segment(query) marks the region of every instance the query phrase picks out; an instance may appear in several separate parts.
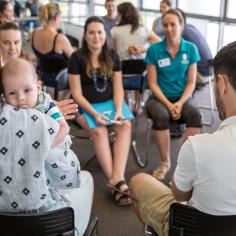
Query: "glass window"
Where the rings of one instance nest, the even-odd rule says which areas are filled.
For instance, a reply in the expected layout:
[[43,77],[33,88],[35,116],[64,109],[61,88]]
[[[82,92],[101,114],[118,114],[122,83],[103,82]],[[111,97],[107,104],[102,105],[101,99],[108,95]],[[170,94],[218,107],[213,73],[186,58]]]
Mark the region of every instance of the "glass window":
[[160,14],[151,12],[146,12],[142,11],[141,14],[142,21],[145,26],[149,29],[152,30],[152,26],[155,19],[160,16]]
[[[133,0],[131,1],[135,7],[138,7],[138,0]],[[149,1],[151,0],[147,0]]]
[[88,9],[87,5],[78,3],[71,3],[71,18],[78,17],[86,17],[88,14]]
[[210,22],[207,20],[192,18],[188,17],[187,20],[187,24],[189,24],[194,25],[199,32],[204,36],[210,49],[212,53],[212,55],[215,55],[217,51],[218,43],[219,30],[219,26],[218,23],[214,22]]
[[207,42],[211,50],[213,57],[216,55],[218,47],[219,30],[219,24],[217,23],[209,22],[207,25],[207,34],[206,36]]
[[142,6],[143,9],[158,10],[159,10],[160,6],[160,4],[161,0],[145,0],[147,1],[143,1]]
[[68,2],[58,2],[58,3],[60,7],[60,9],[62,13],[62,17],[68,17],[69,13],[69,7]]
[[197,0],[199,1],[193,0],[179,0],[179,2],[178,7],[184,11],[190,13],[204,15],[215,16],[219,16],[220,14],[220,10],[221,0]]
[[227,17],[230,18],[234,18],[235,20],[236,16],[235,13],[236,5],[236,1],[234,0],[228,0],[227,11]]
[[105,4],[105,0],[94,0],[94,4],[99,4],[104,5]]
[[104,6],[96,5],[95,4],[94,10],[94,14],[98,16],[103,16],[107,14],[107,12]]
[[236,26],[234,25],[225,25],[224,30],[223,45],[223,46],[226,45],[231,42],[235,41],[236,37]]
[[67,0],[69,1],[76,2],[87,3],[88,5],[88,0]]
[[78,25],[84,25],[87,18],[88,17],[77,17],[75,18],[70,18],[70,23]]

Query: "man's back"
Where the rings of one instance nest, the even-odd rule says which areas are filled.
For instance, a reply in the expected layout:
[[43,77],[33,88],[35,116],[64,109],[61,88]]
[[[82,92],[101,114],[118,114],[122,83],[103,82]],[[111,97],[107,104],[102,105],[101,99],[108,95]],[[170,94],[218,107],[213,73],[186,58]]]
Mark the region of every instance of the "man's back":
[[187,192],[193,188],[193,193],[189,204],[204,212],[215,215],[229,215],[236,214],[236,173],[235,169],[236,163],[236,116],[224,120],[217,131],[212,134],[204,134],[190,137],[189,142],[185,144],[180,152],[178,162],[174,177],[176,185],[180,190]]

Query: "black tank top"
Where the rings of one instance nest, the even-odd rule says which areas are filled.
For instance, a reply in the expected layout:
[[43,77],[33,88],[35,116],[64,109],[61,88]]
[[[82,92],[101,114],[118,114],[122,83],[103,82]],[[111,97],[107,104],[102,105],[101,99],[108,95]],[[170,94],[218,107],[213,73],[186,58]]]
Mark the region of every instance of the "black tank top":
[[44,85],[51,87],[55,87],[55,78],[58,73],[58,72],[67,67],[67,63],[68,59],[64,53],[59,54],[55,52],[55,50],[56,40],[59,34],[56,34],[54,38],[52,50],[47,53],[42,53],[37,50],[34,46],[34,35],[35,31],[34,30],[32,37],[32,48],[35,54],[38,59],[37,73],[40,75]]

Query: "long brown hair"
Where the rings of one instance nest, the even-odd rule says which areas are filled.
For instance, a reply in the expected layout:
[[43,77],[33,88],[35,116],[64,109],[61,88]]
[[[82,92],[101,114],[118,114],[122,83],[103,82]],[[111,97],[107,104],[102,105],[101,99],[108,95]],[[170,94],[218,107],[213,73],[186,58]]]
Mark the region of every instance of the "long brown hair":
[[[104,27],[104,23],[103,20],[99,17],[95,16],[91,16],[93,17],[90,17],[86,20],[84,28],[84,35],[82,41],[82,47],[80,51],[82,55],[81,55],[86,62],[88,62],[86,65],[86,72],[89,77],[91,77],[93,69],[94,69],[92,65],[90,57],[91,57],[91,52],[88,47],[87,42],[85,39],[85,34],[87,33],[88,25],[91,23],[96,22],[101,23]],[[100,73],[102,74],[106,74],[110,77],[112,77],[113,73],[113,62],[111,56],[110,51],[108,48],[107,43],[106,41],[102,47],[101,53],[99,54],[98,61],[100,65]]]
[[135,6],[131,3],[129,2],[125,2],[120,4],[117,6],[118,13],[120,14],[121,18],[121,20],[118,25],[119,26],[130,24],[131,24],[131,33],[132,33],[136,30],[137,30],[140,24],[140,17],[138,11]]

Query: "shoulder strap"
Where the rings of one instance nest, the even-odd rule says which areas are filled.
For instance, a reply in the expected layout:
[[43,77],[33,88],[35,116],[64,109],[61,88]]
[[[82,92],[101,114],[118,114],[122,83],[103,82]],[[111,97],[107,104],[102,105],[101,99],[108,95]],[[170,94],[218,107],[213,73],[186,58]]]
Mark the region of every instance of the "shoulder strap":
[[55,35],[53,45],[53,49],[51,50],[55,51],[56,41],[59,34],[59,33]]
[[32,41],[31,39],[32,49],[34,49],[35,51],[34,44],[34,37],[36,30],[33,30],[32,35]]

